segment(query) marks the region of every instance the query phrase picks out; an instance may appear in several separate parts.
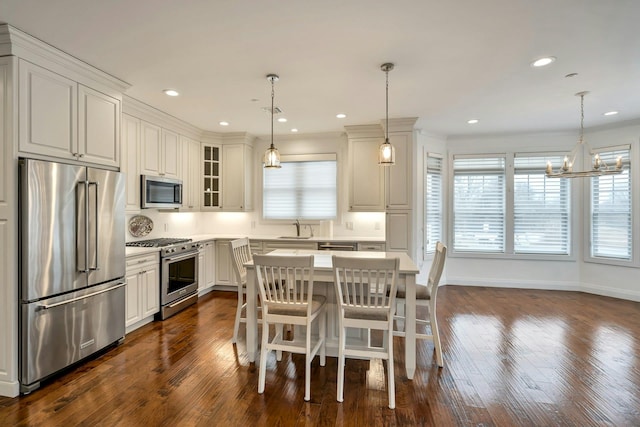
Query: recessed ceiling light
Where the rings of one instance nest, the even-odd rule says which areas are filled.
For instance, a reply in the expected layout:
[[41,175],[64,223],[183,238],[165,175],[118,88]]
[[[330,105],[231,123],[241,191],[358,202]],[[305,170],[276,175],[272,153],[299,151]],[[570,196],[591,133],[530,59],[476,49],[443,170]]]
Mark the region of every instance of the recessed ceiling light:
[[298,132],[298,129],[296,128],[293,128],[292,127],[291,132],[295,133]]
[[280,122],[283,123],[287,122],[287,119],[283,117],[277,119],[279,123]]
[[556,60],[556,58],[552,56],[548,57],[544,57],[537,60],[531,63],[532,68],[533,67],[543,67],[552,63]]
[[346,114],[342,113],[340,113],[335,116],[340,119],[345,118],[346,118]]
[[466,122],[469,124],[475,124],[479,122],[479,120],[477,119],[471,119]]
[[618,111],[608,111],[610,112],[606,112],[602,115],[606,116],[610,116],[617,115],[618,113]]
[[180,93],[173,89],[166,89],[163,91],[166,95],[170,96],[175,97],[179,95],[179,94]]
[[225,121],[221,121],[220,120],[219,125],[224,126],[228,126],[229,124],[230,123]]

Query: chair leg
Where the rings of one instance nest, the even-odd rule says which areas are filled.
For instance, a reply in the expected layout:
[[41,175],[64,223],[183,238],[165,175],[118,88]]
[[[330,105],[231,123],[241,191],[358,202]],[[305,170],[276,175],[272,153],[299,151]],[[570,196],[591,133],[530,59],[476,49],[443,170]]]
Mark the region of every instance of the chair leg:
[[241,318],[241,314],[244,303],[243,288],[238,286],[238,300],[235,320],[234,325],[234,330],[233,334],[232,343],[236,343],[238,338],[239,328]]
[[337,390],[337,402],[343,402],[344,390],[344,381],[345,359],[345,342],[346,328],[341,326],[339,336],[339,344],[338,367]]
[[[275,326],[275,330],[276,336],[275,334],[274,341],[280,340],[278,341],[284,341],[284,334],[283,336],[284,325],[282,324],[276,324]],[[276,350],[276,360],[281,362],[282,358],[282,350]]]
[[311,352],[311,327],[312,323],[308,321],[306,331],[306,336],[305,343],[306,347],[305,356],[305,393],[304,400],[309,401],[310,399],[311,363],[313,359]]
[[436,355],[436,362],[439,367],[443,367],[443,357],[442,352],[441,343],[435,308],[436,308],[434,300],[429,305],[430,326]]
[[320,316],[319,335],[322,342],[320,352],[320,365],[325,367],[326,363],[326,312],[324,309]]
[[260,352],[260,364],[259,368],[258,389],[258,393],[261,394],[263,393],[265,388],[266,374],[266,364],[269,351],[267,348],[269,336],[269,324],[263,318],[262,344]]
[[[393,346],[393,333],[391,333],[392,329],[389,331],[385,331],[388,338],[387,345],[388,356],[387,363],[387,367],[389,403],[389,408],[394,410],[395,406],[395,384],[394,369]],[[392,323],[389,328],[393,328]]]

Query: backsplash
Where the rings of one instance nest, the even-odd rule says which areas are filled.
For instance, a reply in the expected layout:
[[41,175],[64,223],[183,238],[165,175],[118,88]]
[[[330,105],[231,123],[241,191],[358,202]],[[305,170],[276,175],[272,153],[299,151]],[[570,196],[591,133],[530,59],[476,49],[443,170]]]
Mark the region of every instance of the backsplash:
[[[164,237],[178,237],[205,234],[268,236],[288,236],[295,235],[295,225],[270,222],[262,223],[255,212],[165,212],[152,209],[140,211],[140,215],[148,216],[154,223],[153,230],[144,239]],[[357,213],[343,213],[341,222],[333,221],[333,237],[357,237],[378,238],[385,240],[385,215],[381,212],[359,212]],[[310,235],[309,224],[313,229],[314,235],[318,237],[329,237],[320,235],[320,226],[318,222],[311,222],[301,221],[301,235]],[[126,241],[138,240],[127,232]],[[127,222],[135,215],[127,214],[126,218]]]

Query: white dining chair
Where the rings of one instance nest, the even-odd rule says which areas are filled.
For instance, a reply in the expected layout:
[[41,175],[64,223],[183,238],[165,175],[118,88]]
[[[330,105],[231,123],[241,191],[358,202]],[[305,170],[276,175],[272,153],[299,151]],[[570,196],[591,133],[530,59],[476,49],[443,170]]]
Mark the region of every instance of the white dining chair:
[[[310,401],[311,364],[315,356],[320,353],[320,366],[325,366],[326,360],[325,338],[326,334],[326,297],[319,295],[313,295],[314,256],[288,256],[254,255],[254,263],[262,305],[262,322],[263,326],[258,385],[258,393],[263,393],[265,388],[267,358],[270,352],[276,350],[277,361],[281,360],[283,351],[305,354],[305,401]],[[298,325],[305,328],[305,340],[287,340],[284,334],[284,325]],[[318,336],[312,344],[314,323],[318,324]],[[269,326],[275,324],[275,336],[269,340]]]
[[[238,297],[232,342],[236,344],[238,337],[240,322],[246,323],[246,285],[247,273],[244,264],[252,260],[252,255],[250,251],[250,240],[246,237],[230,241],[230,246],[229,244],[235,280],[237,287]],[[243,309],[245,314],[243,316]]]
[[[337,401],[344,402],[344,373],[346,357],[367,358],[380,358],[387,361],[388,403],[390,409],[395,409],[395,392],[393,346],[393,316],[399,264],[399,258],[362,258],[342,257],[333,255],[332,259],[339,316],[339,346],[337,388]],[[364,346],[348,346],[346,340],[347,328],[356,328],[370,330],[384,330],[384,337],[382,347]]]
[[[426,325],[431,333],[416,333],[416,338],[426,340],[433,342],[436,355],[436,362],[439,367],[443,367],[443,358],[439,331],[436,314],[437,298],[439,283],[444,267],[447,249],[441,242],[437,242],[433,260],[429,272],[427,285],[416,284],[416,307],[427,307],[429,316],[428,319],[416,319],[416,328],[420,325]],[[403,326],[406,320],[403,315],[406,303],[404,286],[400,285],[397,290],[396,301],[398,308],[395,319],[402,320]],[[392,333],[396,336],[405,337],[405,332],[397,329]]]

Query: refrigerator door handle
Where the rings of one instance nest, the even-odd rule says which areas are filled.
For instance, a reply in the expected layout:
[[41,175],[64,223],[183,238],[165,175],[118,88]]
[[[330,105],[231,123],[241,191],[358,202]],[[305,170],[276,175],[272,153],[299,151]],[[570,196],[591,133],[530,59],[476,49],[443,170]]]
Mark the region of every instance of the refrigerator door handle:
[[89,254],[88,241],[89,222],[88,221],[88,181],[81,181],[77,183],[76,190],[76,249],[77,253],[76,258],[78,267],[77,271],[85,273],[89,272],[88,265]]
[[[98,239],[99,225],[98,223],[99,219],[99,215],[98,211],[99,207],[98,201],[100,188],[98,182],[88,182],[88,188],[91,186],[95,186],[94,221],[94,230],[95,234],[94,239],[94,248],[95,254],[94,265],[88,269],[92,271],[101,270],[98,262],[99,258],[99,244]],[[87,232],[87,248],[89,241],[89,236]],[[88,212],[87,214],[87,224],[88,222]],[[89,193],[87,191],[87,196]],[[89,204],[87,201],[87,205]]]
[[110,288],[99,291],[82,296],[78,297],[52,304],[41,304],[36,308],[43,310],[51,309],[60,306],[81,300],[96,296],[103,293],[112,291],[126,285],[126,282],[122,282]]

